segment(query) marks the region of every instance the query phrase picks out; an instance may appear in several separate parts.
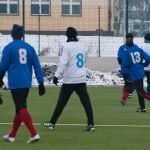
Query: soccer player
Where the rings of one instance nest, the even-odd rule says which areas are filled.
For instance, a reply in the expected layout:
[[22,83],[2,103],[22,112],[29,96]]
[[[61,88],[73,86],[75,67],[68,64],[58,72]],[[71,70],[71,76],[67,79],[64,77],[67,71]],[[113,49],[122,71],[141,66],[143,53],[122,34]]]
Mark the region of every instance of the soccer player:
[[130,77],[133,82],[137,93],[140,106],[141,107],[137,109],[137,112],[146,112],[145,106],[144,99],[150,100],[150,96],[144,91],[143,81],[144,75],[145,77],[144,70],[144,61],[146,62],[145,65],[146,64],[150,63],[150,56],[147,54],[140,48],[136,45],[134,44],[133,43],[131,47],[126,50],[123,56],[123,58],[122,62],[123,68],[127,69],[127,71]]
[[121,75],[122,75],[124,80],[124,84],[123,88],[121,101],[120,101],[123,106],[126,105],[127,101],[127,99],[131,98],[132,94],[134,90],[134,86],[133,82],[130,77],[128,73],[126,68],[123,67],[122,62],[123,57],[126,50],[133,46],[133,35],[129,33],[129,34],[126,35],[126,43],[120,47],[118,51],[118,55],[117,59],[119,64],[121,67]]
[[86,50],[82,43],[78,41],[77,36],[77,32],[75,28],[73,27],[68,27],[66,32],[67,40],[62,49],[62,54],[60,58],[60,63],[53,79],[53,83],[57,85],[59,77],[63,77],[63,83],[60,92],[59,96],[55,109],[51,118],[50,117],[50,121],[42,123],[42,124],[50,129],[54,129],[55,125],[57,121],[68,101],[73,92],[75,91],[79,97],[82,104],[85,110],[87,118],[87,122],[88,126],[86,127],[85,131],[93,131],[95,128],[93,118],[93,112],[89,96],[87,91],[86,82],[86,71],[85,67],[86,57]]
[[[150,33],[146,33],[148,34],[145,34],[144,39],[144,43],[141,47],[150,57]],[[147,80],[147,92],[150,96],[150,65],[148,65],[148,66],[144,68],[145,73]]]
[[21,124],[21,122],[23,122],[29,131],[31,135],[30,139],[26,142],[29,143],[33,143],[41,139],[35,128],[33,125],[31,116],[27,108],[27,99],[29,91],[30,86],[31,88],[32,78],[32,68],[34,68],[35,74],[39,84],[39,95],[41,96],[46,93],[45,92],[43,73],[40,65],[38,57],[33,47],[21,40],[21,39],[23,35],[23,27],[16,24],[14,24],[12,29],[11,34],[13,41],[6,46],[5,47],[2,53],[2,57],[0,65],[0,80],[2,83],[2,80],[7,70],[8,76],[8,86],[11,92],[15,106],[16,110],[16,113],[14,117],[12,130],[8,134],[3,136],[3,139],[9,142],[15,142],[16,135],[19,128]]

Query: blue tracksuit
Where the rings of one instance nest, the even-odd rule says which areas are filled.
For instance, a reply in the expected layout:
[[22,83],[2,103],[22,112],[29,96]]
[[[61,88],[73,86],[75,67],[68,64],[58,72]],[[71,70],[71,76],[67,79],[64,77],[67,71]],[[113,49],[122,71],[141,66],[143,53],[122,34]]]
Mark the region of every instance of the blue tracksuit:
[[143,64],[144,62],[142,61],[150,62],[150,56],[149,56],[141,49],[136,45],[132,45],[134,46],[129,47],[127,51],[126,50],[123,57],[122,66],[123,64],[123,68],[127,69],[127,71],[129,74],[132,80],[135,81],[139,80],[144,78],[144,68]]
[[32,80],[32,67],[34,68],[35,74],[39,84],[42,83],[44,83],[43,73],[40,65],[38,57],[33,47],[26,43],[21,40],[14,40],[14,41],[7,45],[4,49],[2,53],[2,57],[0,67],[0,81],[2,80],[4,75],[6,72],[7,70],[8,76],[8,83],[9,89],[28,88],[32,87],[31,86]]
[[124,55],[125,51],[129,48],[128,46],[124,44],[124,45],[121,46],[118,51],[118,55],[117,60],[118,58],[118,63],[120,64],[121,70],[121,74],[123,75],[127,75],[128,73],[128,69],[124,68],[122,64],[122,62]]

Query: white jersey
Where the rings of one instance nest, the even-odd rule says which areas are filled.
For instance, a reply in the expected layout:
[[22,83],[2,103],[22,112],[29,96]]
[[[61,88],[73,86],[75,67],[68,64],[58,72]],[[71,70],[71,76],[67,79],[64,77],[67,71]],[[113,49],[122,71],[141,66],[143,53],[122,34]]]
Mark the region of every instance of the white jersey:
[[68,42],[64,44],[62,48],[62,52],[60,58],[60,63],[57,70],[55,74],[55,76],[59,78],[63,77],[63,83],[69,84],[80,83],[85,83],[86,81],[86,71],[85,67],[86,57],[86,52],[85,48],[81,42],[77,41],[71,41],[73,42]]
[[[141,47],[150,57],[150,43],[144,43]],[[150,65],[147,66],[149,67],[145,67],[144,70],[146,71],[150,71]]]

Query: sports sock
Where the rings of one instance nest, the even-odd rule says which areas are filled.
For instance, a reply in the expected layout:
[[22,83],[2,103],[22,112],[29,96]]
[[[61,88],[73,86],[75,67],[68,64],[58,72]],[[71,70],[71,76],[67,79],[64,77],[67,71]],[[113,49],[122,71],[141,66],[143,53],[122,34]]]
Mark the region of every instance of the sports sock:
[[129,93],[126,87],[123,87],[123,93],[122,100],[125,102],[126,101],[128,96],[129,96]]
[[12,130],[11,131],[9,134],[10,137],[16,137],[17,132],[20,126],[22,121],[19,114],[16,114],[14,117]]
[[21,109],[20,112],[20,116],[23,122],[28,129],[31,135],[31,137],[35,136],[37,133],[33,125],[31,116],[30,115],[27,109],[25,108],[23,109]]

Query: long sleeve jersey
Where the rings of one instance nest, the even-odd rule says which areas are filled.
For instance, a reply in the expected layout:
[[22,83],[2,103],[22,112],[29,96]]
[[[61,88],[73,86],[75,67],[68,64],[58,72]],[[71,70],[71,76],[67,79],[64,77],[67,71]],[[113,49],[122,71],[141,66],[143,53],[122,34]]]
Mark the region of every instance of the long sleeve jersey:
[[127,69],[123,67],[122,63],[125,51],[127,51],[129,47],[125,44],[121,46],[119,47],[121,48],[119,48],[117,57],[118,61],[119,64],[121,69],[121,72],[124,76],[124,74],[128,74],[128,70]]
[[2,53],[2,57],[0,65],[0,80],[2,80],[4,75],[6,72],[7,70],[8,76],[8,83],[9,89],[25,88],[29,88],[31,87],[32,79],[32,72],[34,67],[34,71],[39,84],[44,83],[43,73],[40,65],[38,57],[33,47],[26,43],[21,40],[14,40],[14,41],[7,45],[4,49]]
[[135,45],[131,46],[130,49],[129,47],[127,51],[125,51],[122,64],[124,68],[126,68],[127,69],[130,76],[133,81],[139,80],[144,78],[144,71],[143,60],[149,62],[150,62],[150,56],[147,56],[149,55],[145,53],[142,49]]
[[86,81],[86,71],[85,67],[86,57],[86,51],[84,46],[78,41],[71,41],[73,42],[68,42],[63,45],[62,50],[62,55],[60,57],[60,63],[57,70],[55,74],[55,76],[59,78],[63,77],[63,83],[69,84],[78,83],[85,83]]
[[[150,41],[146,41],[144,44],[143,43],[141,47],[144,51],[145,52],[150,56]],[[150,73],[150,65],[149,65],[143,69],[146,71],[149,71]]]

